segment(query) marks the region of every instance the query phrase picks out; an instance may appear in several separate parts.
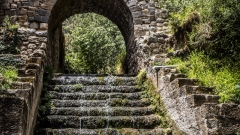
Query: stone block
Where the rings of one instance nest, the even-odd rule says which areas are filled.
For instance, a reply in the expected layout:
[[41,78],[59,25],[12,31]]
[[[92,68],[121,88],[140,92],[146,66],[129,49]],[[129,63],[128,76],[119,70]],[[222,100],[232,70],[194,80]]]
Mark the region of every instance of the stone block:
[[39,23],[33,22],[34,23],[30,23],[30,28],[37,29],[39,28]]
[[28,12],[28,10],[23,8],[22,7],[19,11],[19,14],[24,15],[26,15]]
[[143,22],[144,21],[140,18],[134,18],[134,24],[142,24]]
[[47,23],[49,18],[44,16],[38,16],[34,17],[34,20],[37,21],[45,23]]
[[43,30],[47,30],[48,28],[48,24],[46,23],[40,23],[40,29]]
[[164,23],[165,21],[165,19],[161,18],[157,18],[156,21],[158,23]]
[[47,32],[48,34],[47,30],[38,30],[34,33],[38,36],[47,36]]
[[29,27],[30,23],[28,22],[24,22],[23,25],[25,27]]
[[18,8],[21,7],[22,7],[22,6],[21,2],[17,2],[17,6]]
[[155,19],[155,15],[150,15],[150,22],[157,20]]
[[36,12],[34,11],[28,11],[27,14],[29,17],[34,17],[36,14]]
[[40,49],[45,50],[46,50],[46,43],[42,43],[40,47]]
[[130,9],[132,12],[141,11],[143,9],[139,6],[132,6],[134,7],[130,7]]
[[17,4],[11,4],[11,8],[14,9],[16,9],[17,8]]
[[23,23],[27,21],[28,20],[28,16],[27,15],[23,15],[18,17],[19,18],[19,22],[23,22]]
[[49,16],[50,14],[50,12],[46,10],[39,9],[38,11],[37,11],[40,16]]
[[24,7],[33,6],[33,3],[31,2],[22,2],[22,6]]
[[32,50],[36,49],[36,45],[34,44],[29,44],[28,47],[28,49],[34,49]]
[[17,10],[15,9],[11,9],[11,14],[12,16],[17,15]]
[[132,14],[134,19],[135,18],[139,18],[143,15],[142,14],[141,12],[134,12]]
[[145,24],[150,24],[150,19],[142,19],[144,25]]

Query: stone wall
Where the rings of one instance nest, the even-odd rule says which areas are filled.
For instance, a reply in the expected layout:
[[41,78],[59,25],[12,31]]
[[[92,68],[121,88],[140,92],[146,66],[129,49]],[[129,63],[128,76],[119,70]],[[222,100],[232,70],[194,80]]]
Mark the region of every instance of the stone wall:
[[[45,62],[61,71],[64,65],[64,47],[62,43],[64,37],[58,32],[61,32],[61,25],[64,20],[72,15],[80,13],[93,12],[103,15],[113,21],[119,28],[125,40],[127,49],[127,68],[129,73],[135,73],[144,66],[144,63],[150,55],[158,54],[162,51],[158,49],[164,44],[161,38],[154,41],[161,40],[161,43],[153,44],[149,43],[149,47],[145,46],[144,43],[147,37],[156,33],[168,33],[169,31],[166,20],[164,18],[168,15],[167,11],[158,7],[157,0],[114,0],[116,1],[108,0],[80,0],[76,1],[72,0],[67,1],[63,0],[36,0],[32,1],[28,0],[2,0],[0,3],[0,23],[2,22],[5,16],[16,16],[20,26],[19,31],[25,34],[25,40],[21,45],[21,54],[30,57],[37,53],[42,55]],[[147,50],[152,52],[146,52],[146,48],[151,48]]]
[[43,69],[43,65],[41,62],[41,58],[39,57],[33,57],[29,59],[26,59],[26,63],[21,67],[19,67],[19,74],[18,81],[13,84],[13,89],[5,90],[0,90],[0,130],[0,134],[3,135],[17,134],[22,135],[32,135],[35,126],[38,106],[42,89]]
[[199,86],[197,85],[198,79],[188,79],[184,74],[177,73],[175,69],[161,69],[158,75],[158,80],[156,72],[149,66],[148,71],[149,78],[153,80],[155,84],[167,110],[169,115],[176,125],[184,134],[189,135],[234,135],[240,132],[240,104],[220,104],[218,101],[220,97],[217,95],[212,95],[211,93],[213,89],[208,87]]

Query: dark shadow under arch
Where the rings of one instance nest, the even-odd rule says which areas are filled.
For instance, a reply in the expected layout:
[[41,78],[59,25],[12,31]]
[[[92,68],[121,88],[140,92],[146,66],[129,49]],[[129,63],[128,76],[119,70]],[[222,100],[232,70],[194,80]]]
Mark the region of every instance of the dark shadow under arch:
[[[102,15],[106,17],[118,26],[124,38],[126,44],[127,54],[127,66],[128,64],[128,60],[131,56],[130,53],[134,50],[130,50],[133,48],[134,30],[133,19],[132,14],[125,2],[122,0],[57,0],[51,11],[51,13],[48,24],[49,25],[48,34],[48,56],[50,65],[52,65],[54,69],[56,69],[59,71],[63,71],[64,65],[64,38],[62,30],[62,22],[66,19],[73,15],[83,13],[93,12]],[[128,72],[128,67],[126,67],[126,72]]]

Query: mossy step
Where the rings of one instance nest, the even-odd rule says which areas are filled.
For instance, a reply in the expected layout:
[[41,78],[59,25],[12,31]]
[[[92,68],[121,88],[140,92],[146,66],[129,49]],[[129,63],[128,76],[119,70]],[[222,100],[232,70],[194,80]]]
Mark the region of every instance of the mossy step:
[[115,107],[121,106],[130,107],[142,107],[149,106],[151,104],[149,100],[149,99],[134,100],[130,100],[117,98],[111,98],[113,99],[105,100],[59,100],[53,99],[55,100],[50,100],[56,108],[57,107],[104,107],[108,106]]
[[219,102],[220,96],[216,95],[202,94],[191,94],[193,95],[188,95],[186,99],[187,101],[190,105],[195,107],[200,106],[205,103],[214,103],[218,104]]
[[55,128],[86,128],[90,129],[105,128],[135,128],[139,129],[142,128],[147,129],[151,129],[155,127],[156,126],[160,125],[161,121],[161,120],[160,116],[156,115],[136,116],[113,116],[115,117],[107,116],[88,116],[84,117],[74,116],[51,115],[46,117],[43,121],[43,125],[39,125],[43,128],[50,128],[48,127]]
[[133,86],[137,85],[136,81],[136,77],[126,77],[108,76],[103,77],[85,76],[57,76],[52,79],[51,84],[56,85],[58,84],[63,85],[75,84],[90,85],[111,85],[115,86],[122,85]]
[[151,106],[147,106],[149,107],[77,107],[79,108],[74,107],[58,108],[54,108],[50,109],[50,115],[67,115],[84,116],[140,116],[153,114],[155,110],[154,111],[155,107]]
[[112,128],[94,129],[83,129],[75,128],[59,129],[55,129],[48,128],[44,129],[39,129],[36,134],[37,135],[73,135],[167,135],[171,133],[172,132],[168,129],[159,128],[153,129],[142,129],[126,128],[116,129]]
[[51,99],[55,99],[70,100],[77,100],[81,99],[90,100],[106,100],[110,98],[116,98],[137,100],[141,99],[141,97],[143,94],[143,92],[129,93],[103,93],[99,92],[87,93],[80,92],[70,93],[59,93],[55,91],[49,91],[49,93],[51,97]]
[[136,86],[126,86],[120,85],[122,86],[103,85],[96,85],[84,86],[80,84],[78,85],[49,85],[48,90],[51,91],[55,91],[61,93],[71,93],[75,92],[92,93],[102,92],[105,93],[109,93],[113,92],[118,93],[129,93],[138,92],[142,91]]

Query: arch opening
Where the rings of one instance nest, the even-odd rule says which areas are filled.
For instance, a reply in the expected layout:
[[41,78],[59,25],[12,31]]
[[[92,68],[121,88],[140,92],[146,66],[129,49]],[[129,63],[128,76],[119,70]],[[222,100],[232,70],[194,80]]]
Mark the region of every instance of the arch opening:
[[[47,54],[49,59],[48,58],[48,63],[55,69],[60,72],[63,72],[64,68],[64,59],[65,53],[64,55],[65,50],[64,45],[64,35],[62,29],[62,25],[63,21],[72,16],[76,14],[89,13],[96,13],[102,15],[110,20],[117,25],[123,36],[125,41],[126,47],[126,65],[129,65],[129,60],[134,47],[133,46],[134,32],[133,19],[132,14],[125,2],[122,0],[114,0],[116,1],[108,0],[77,0],[79,1],[71,0],[67,1],[63,0],[58,0],[53,7],[51,13],[48,24],[49,28],[48,29],[48,50]],[[125,73],[128,73],[129,67],[126,67]]]
[[116,25],[108,19],[101,15],[93,13],[86,13],[82,14],[77,14],[67,19],[63,23],[63,28],[65,40],[65,67],[64,69],[65,73],[89,74],[123,74],[125,70],[125,60],[126,48],[124,39],[120,31]]

